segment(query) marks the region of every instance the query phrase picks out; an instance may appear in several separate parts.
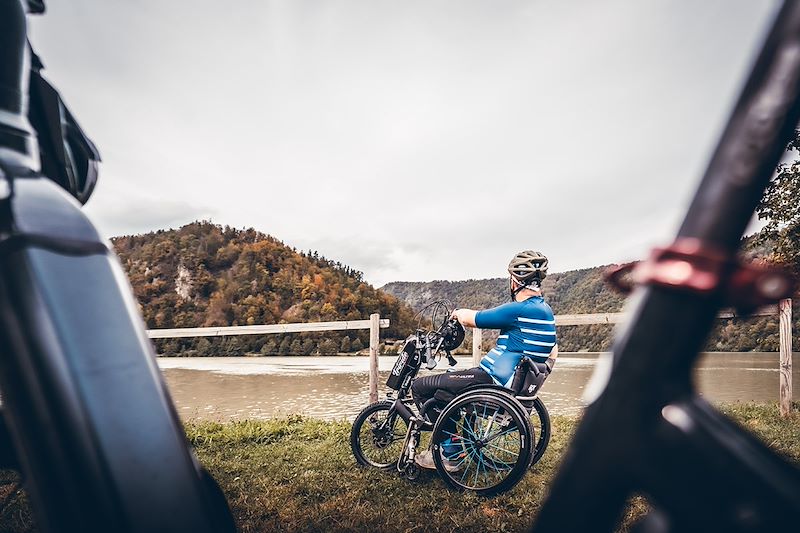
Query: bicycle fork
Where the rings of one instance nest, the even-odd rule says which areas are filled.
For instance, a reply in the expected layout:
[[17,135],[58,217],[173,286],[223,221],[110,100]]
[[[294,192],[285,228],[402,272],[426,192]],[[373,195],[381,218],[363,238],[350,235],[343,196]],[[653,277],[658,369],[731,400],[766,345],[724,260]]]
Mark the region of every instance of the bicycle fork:
[[415,461],[417,451],[417,447],[420,441],[421,431],[417,417],[413,417],[409,422],[401,454],[397,462],[396,468],[399,474],[404,476],[411,480],[416,479],[419,474],[419,467]]

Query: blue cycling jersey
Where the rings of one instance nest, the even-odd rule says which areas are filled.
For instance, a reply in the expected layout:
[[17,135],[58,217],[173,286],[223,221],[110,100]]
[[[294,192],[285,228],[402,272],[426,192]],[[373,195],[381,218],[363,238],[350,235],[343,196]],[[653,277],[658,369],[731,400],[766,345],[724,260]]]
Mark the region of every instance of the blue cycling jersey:
[[529,356],[536,362],[545,362],[556,342],[555,320],[551,309],[541,296],[534,296],[521,302],[507,303],[491,309],[480,311],[476,314],[475,321],[477,327],[483,329],[501,329],[496,346],[483,357],[479,366],[486,371],[497,384],[507,387],[511,385],[516,367],[524,356]]

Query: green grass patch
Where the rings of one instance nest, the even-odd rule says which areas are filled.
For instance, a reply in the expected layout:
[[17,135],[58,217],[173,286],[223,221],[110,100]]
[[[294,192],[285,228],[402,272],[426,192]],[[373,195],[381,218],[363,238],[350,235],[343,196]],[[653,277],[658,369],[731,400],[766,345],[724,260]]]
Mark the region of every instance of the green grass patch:
[[[553,434],[549,448],[539,464],[510,492],[488,499],[449,490],[435,474],[425,475],[415,482],[408,481],[392,472],[357,467],[349,446],[350,422],[328,422],[296,416],[286,418],[224,423],[188,422],[186,432],[200,459],[220,484],[228,499],[240,530],[244,532],[280,531],[383,531],[387,532],[524,531],[530,524],[546,494],[550,482],[579,420],[574,417],[553,416]],[[775,450],[800,462],[800,413],[785,419],[779,417],[776,405],[735,404],[722,407],[723,411],[756,434]],[[27,505],[23,494],[8,499],[0,515],[0,531],[33,531]],[[647,503],[637,496],[625,513],[623,529],[646,510]],[[0,503],[3,499],[2,487],[12,487],[13,476],[6,473],[0,479]]]

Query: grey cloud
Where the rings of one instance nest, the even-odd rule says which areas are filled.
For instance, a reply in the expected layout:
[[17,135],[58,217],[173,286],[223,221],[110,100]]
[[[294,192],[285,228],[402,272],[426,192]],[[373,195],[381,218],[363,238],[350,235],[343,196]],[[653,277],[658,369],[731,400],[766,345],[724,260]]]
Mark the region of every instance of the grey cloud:
[[118,190],[113,194],[104,194],[102,199],[94,198],[87,204],[86,212],[97,224],[102,233],[108,237],[126,234],[137,234],[160,229],[175,228],[192,221],[216,218],[216,211],[212,208],[195,205],[179,200],[166,199],[144,194],[140,194],[130,190]]
[[394,279],[471,278],[501,275],[506,256],[519,247],[541,246],[560,270],[620,260],[669,238],[695,186],[777,2],[728,1],[649,3],[632,0],[555,2],[413,1],[243,1],[222,5],[208,0],[189,2],[71,0],[51,3],[49,15],[34,21],[34,40],[53,78],[105,157],[100,187],[88,208],[110,233],[132,233],[210,216],[223,225],[253,226],[301,248],[313,248],[364,271],[367,279],[377,283]]

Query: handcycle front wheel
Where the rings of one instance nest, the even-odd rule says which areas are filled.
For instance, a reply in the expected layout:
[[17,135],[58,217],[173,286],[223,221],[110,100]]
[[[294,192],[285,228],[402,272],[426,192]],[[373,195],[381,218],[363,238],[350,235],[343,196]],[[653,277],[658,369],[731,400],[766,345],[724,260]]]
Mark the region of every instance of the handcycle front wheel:
[[448,485],[459,490],[468,490],[482,496],[489,496],[512,489],[526,472],[532,458],[534,441],[531,426],[524,408],[512,397],[505,393],[490,390],[472,392],[456,398],[446,406],[438,419],[432,435],[433,457],[438,472]]
[[357,462],[362,465],[385,469],[391,467],[396,464],[403,449],[403,444],[407,431],[407,424],[397,413],[390,411],[393,405],[392,401],[385,400],[374,403],[364,408],[357,416],[352,427],[350,441],[352,450]]

